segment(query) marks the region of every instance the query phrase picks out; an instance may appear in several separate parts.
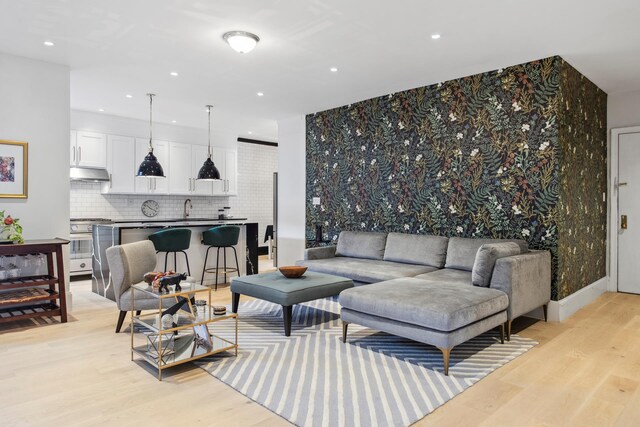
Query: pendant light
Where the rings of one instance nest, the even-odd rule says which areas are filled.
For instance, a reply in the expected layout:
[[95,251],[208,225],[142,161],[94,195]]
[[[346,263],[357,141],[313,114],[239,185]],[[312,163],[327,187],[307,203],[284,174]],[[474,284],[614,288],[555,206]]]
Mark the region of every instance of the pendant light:
[[153,153],[152,136],[152,107],[154,94],[148,93],[150,104],[150,113],[149,128],[150,132],[149,143],[149,151],[140,165],[137,174],[138,177],[158,178],[164,178],[165,176],[162,167]]
[[208,119],[209,126],[208,127],[208,156],[200,170],[196,179],[198,180],[209,181],[220,180],[220,173],[212,160],[211,141],[211,111],[213,107],[212,105],[207,105]]

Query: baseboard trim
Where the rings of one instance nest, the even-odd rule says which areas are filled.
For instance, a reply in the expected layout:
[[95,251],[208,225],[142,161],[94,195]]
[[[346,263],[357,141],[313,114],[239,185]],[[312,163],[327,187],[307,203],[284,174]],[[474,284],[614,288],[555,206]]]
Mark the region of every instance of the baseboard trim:
[[562,322],[568,318],[583,307],[594,301],[604,293],[608,291],[609,281],[609,277],[606,276],[559,301],[550,301],[548,308],[548,320]]

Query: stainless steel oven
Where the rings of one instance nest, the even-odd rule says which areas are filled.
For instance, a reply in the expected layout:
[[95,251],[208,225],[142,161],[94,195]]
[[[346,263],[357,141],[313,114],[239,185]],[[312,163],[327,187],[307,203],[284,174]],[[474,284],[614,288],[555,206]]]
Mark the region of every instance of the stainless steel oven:
[[111,223],[111,220],[102,218],[75,218],[70,220],[70,275],[73,276],[91,274],[92,270],[92,254],[93,250],[92,239],[92,225],[97,224],[102,224]]

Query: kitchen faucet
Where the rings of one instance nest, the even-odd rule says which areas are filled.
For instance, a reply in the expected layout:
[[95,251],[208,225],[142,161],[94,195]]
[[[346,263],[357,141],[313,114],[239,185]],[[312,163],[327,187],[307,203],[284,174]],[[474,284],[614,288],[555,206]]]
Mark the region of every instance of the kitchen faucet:
[[190,213],[190,209],[192,209],[192,204],[190,199],[186,199],[184,203],[184,209],[183,213],[184,219],[186,219],[188,218]]

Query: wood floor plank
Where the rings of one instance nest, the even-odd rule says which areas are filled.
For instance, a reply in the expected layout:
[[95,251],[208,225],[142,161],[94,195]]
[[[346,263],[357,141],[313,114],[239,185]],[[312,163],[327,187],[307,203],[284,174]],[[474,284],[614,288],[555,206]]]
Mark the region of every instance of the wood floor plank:
[[[192,425],[281,426],[291,424],[192,365],[183,365],[167,371],[162,382],[156,380],[155,370],[140,362],[130,362],[129,333],[114,334],[117,311],[114,303],[91,293],[89,282],[71,282],[74,306],[68,323],[25,321],[0,325],[0,410],[3,426],[59,425],[72,426],[118,425],[127,426],[153,425],[158,426]],[[517,319],[513,329],[519,334],[539,341],[539,345],[496,371],[416,424],[420,426],[456,426],[460,425],[511,426],[617,425],[638,426],[640,422],[640,295],[607,293],[563,323],[536,322],[526,319]],[[229,287],[221,287],[214,295],[214,303],[231,304]]]

